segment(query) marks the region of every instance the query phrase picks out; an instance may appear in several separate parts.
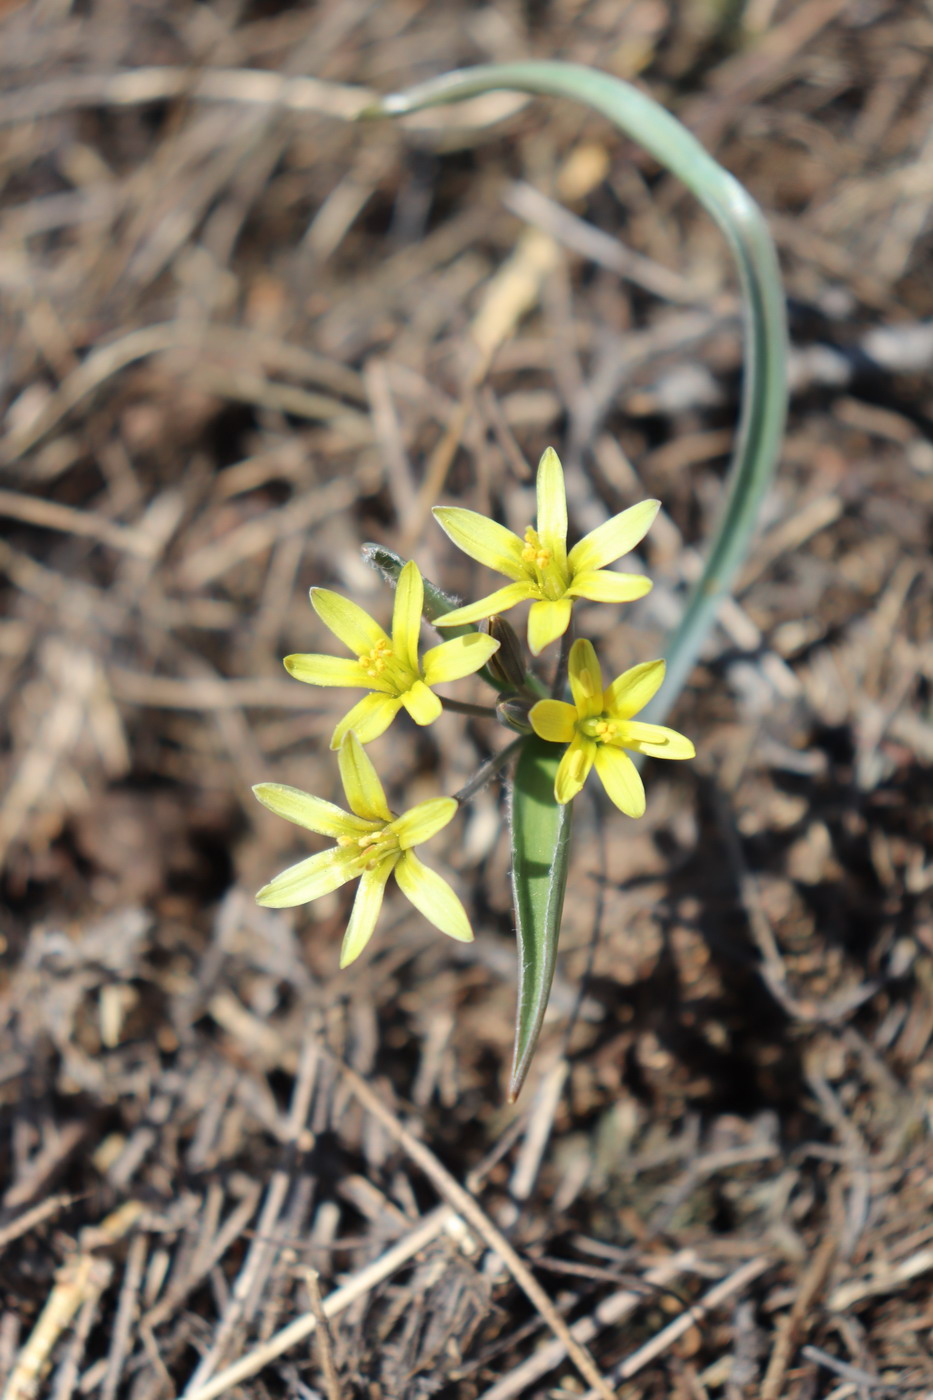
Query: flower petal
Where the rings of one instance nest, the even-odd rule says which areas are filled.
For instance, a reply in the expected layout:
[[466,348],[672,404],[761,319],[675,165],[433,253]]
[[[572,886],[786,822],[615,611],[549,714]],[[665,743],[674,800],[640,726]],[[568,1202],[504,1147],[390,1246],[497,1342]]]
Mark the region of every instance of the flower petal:
[[457,800],[449,796],[427,800],[416,805],[394,820],[390,828],[396,835],[400,848],[405,851],[430,839],[446,826],[456,814],[458,806]]
[[411,851],[407,851],[395,867],[395,878],[404,894],[423,916],[448,936],[463,942],[471,942],[474,936],[468,917],[461,901],[447,881],[424,863]]
[[603,692],[602,675],[599,661],[592,643],[586,639],[578,639],[571,648],[568,667],[570,686],[577,712],[583,718],[593,717],[603,713]]
[[653,586],[651,580],[644,576],[630,573],[619,573],[601,569],[575,574],[565,596],[609,603],[623,603],[633,601],[646,595]]
[[363,745],[381,736],[389,726],[402,705],[401,697],[383,693],[372,693],[363,697],[343,718],[335,728],[330,744],[331,750],[338,750],[348,732],[353,731]]
[[558,803],[565,804],[573,799],[582,788],[594,761],[598,745],[593,741],[577,736],[568,747],[560,762],[555,779],[555,798]]
[[428,686],[454,681],[478,671],[499,648],[499,642],[487,634],[475,632],[443,642],[425,652],[422,659],[424,678]]
[[696,756],[694,744],[685,736],[670,728],[636,721],[628,721],[625,725],[621,746],[655,757],[674,760],[691,759]]
[[549,600],[533,602],[528,619],[528,642],[530,651],[536,656],[549,644],[564,634],[569,624],[572,610],[572,601],[568,597],[553,601]]
[[380,678],[370,677],[358,660],[319,654],[294,654],[284,658],[284,666],[293,677],[306,683],[325,686],[360,687],[369,690],[389,691],[392,687]]
[[577,712],[574,706],[558,700],[546,699],[537,702],[532,708],[528,717],[537,736],[547,741],[557,743],[568,743],[573,739]]
[[380,641],[388,643],[389,639],[383,629],[362,608],[343,596],[324,588],[315,587],[310,590],[310,600],[317,614],[332,633],[358,657],[370,653]]
[[641,711],[655,695],[664,680],[666,665],[665,660],[655,660],[642,663],[627,670],[615,679],[605,691],[603,697],[603,711],[616,719],[628,719]]
[[433,513],[438,523],[452,541],[471,558],[515,580],[525,577],[525,570],[522,559],[523,541],[510,530],[485,516],[463,508],[435,507]]
[[537,533],[543,545],[551,554],[553,564],[563,571],[566,565],[567,507],[563,469],[558,454],[549,446],[540,457],[536,481],[537,509]]
[[395,660],[416,676],[420,675],[418,656],[424,593],[422,577],[416,563],[410,560],[402,569],[398,579],[395,597],[392,624],[392,643]]
[[412,687],[401,696],[402,703],[413,720],[422,727],[434,722],[442,713],[441,701],[422,680],[417,680]]
[[358,848],[334,847],[307,858],[283,871],[257,893],[256,900],[262,906],[272,908],[286,908],[304,904],[336,889],[360,873],[362,864]]
[[350,919],[342,942],[339,964],[344,969],[361,954],[372,936],[383,901],[385,886],[396,860],[396,856],[391,856],[364,870],[356,894]]
[[631,551],[644,537],[654,520],[660,507],[660,501],[648,500],[637,504],[618,514],[590,533],[575,545],[568,556],[568,563],[573,576],[583,573],[601,569]]
[[338,762],[342,781],[349,805],[354,813],[368,821],[392,822],[393,816],[387,804],[384,790],[371,761],[366,754],[356,733],[351,730],[342,741],[338,756]]
[[254,786],[252,790],[257,798],[266,808],[285,819],[313,832],[331,837],[360,835],[370,829],[370,823],[355,815],[348,813],[334,804],[288,785],[273,783],[262,783]]
[[540,596],[537,586],[529,580],[513,582],[474,603],[466,605],[438,618],[435,624],[438,628],[473,623],[497,613],[504,612],[523,601]]
[[595,757],[596,770],[611,801],[625,814],[634,818],[640,818],[645,812],[645,792],[641,778],[633,762],[622,749],[611,746],[599,745]]

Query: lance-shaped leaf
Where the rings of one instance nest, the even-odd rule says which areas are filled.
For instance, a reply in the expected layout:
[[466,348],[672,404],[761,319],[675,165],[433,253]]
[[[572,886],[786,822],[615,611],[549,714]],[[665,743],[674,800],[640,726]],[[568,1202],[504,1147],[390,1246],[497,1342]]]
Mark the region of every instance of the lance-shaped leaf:
[[554,796],[555,777],[562,749],[534,736],[525,741],[514,774],[511,795],[512,880],[518,944],[518,985],[515,1040],[509,1094],[510,1102],[517,1098],[531,1062],[546,1011],[554,971],[569,862],[573,804],[559,805]]

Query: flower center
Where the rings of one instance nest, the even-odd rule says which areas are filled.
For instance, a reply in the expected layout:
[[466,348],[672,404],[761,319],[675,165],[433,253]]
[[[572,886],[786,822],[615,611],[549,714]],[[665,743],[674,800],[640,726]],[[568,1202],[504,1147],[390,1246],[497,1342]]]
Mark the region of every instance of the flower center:
[[361,655],[359,660],[367,675],[374,679],[382,675],[393,656],[392,648],[388,640],[384,638],[377,642],[370,653]]
[[344,848],[357,847],[361,856],[366,856],[365,869],[372,869],[388,856],[399,854],[399,845],[396,833],[390,827],[386,826],[377,830],[365,833],[359,837],[342,835],[337,838],[337,846]]
[[579,732],[588,738],[602,744],[611,743],[619,737],[620,727],[604,714],[599,716],[591,717],[577,722],[577,728]]
[[542,541],[536,529],[530,526],[525,530],[521,559],[527,575],[539,591],[538,595],[541,600],[555,601],[563,597],[570,580],[569,572]]
[[544,571],[551,564],[551,552],[542,545],[536,530],[529,525],[524,534],[525,546],[522,552],[522,561]]

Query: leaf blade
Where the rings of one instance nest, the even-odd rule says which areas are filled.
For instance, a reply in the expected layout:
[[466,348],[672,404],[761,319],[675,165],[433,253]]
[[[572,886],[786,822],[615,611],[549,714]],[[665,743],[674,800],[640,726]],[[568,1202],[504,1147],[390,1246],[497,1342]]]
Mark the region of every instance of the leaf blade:
[[522,747],[511,787],[512,882],[519,956],[515,1040],[509,1090],[509,1101],[517,1099],[531,1062],[544,1019],[554,972],[569,862],[573,804],[559,805],[554,796],[554,782],[563,747],[530,735]]

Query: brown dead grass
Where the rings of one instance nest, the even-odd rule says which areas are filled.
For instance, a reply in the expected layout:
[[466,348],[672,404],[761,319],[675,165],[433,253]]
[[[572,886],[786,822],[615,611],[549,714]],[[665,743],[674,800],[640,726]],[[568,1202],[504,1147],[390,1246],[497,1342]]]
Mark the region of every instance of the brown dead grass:
[[[924,4],[753,0],[729,23],[701,3],[257,3],[159,6],[40,0],[0,7],[1,463],[4,976],[0,987],[0,1381],[10,1399],[250,1397],[541,1397],[558,1392],[769,1400],[932,1392],[930,1127],[933,948],[931,909],[931,361],[929,101],[933,23]],[[644,553],[656,590],[620,621],[593,608],[586,625],[618,668],[655,651],[713,519],[737,410],[738,305],[726,251],[707,220],[633,148],[577,108],[496,98],[399,126],[348,124],[367,94],[471,62],[535,55],[598,63],[666,99],[761,201],[779,240],[791,300],[795,393],[784,461],[740,588],[675,717],[702,753],[692,771],[649,771],[649,814],[638,826],[582,800],[553,1010],[522,1102],[504,1106],[515,982],[500,794],[488,788],[434,859],[452,868],[475,913],[476,944],[454,948],[391,899],[370,953],[348,975],[335,968],[347,902],[336,895],[292,916],[258,910],[251,892],[305,846],[252,801],[249,783],[271,778],[334,795],[327,736],[344,696],[309,692],[282,673],[281,655],[323,645],[306,587],[326,583],[385,613],[390,601],[357,552],[368,538],[412,550],[425,572],[468,594],[482,584],[425,516],[437,495],[526,524],[531,464],[548,442],[562,451],[580,532],[647,493],[665,502]],[[428,733],[400,726],[374,752],[394,796],[452,791],[501,740],[482,723],[451,714]]]

